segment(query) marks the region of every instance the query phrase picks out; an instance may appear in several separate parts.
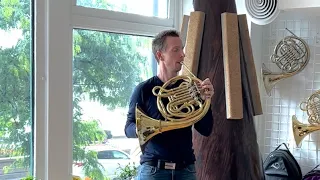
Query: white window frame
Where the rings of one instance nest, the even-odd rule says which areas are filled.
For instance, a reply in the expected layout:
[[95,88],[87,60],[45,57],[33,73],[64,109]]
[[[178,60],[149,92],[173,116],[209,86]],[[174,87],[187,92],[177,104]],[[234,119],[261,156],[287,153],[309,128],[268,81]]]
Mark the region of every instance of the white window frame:
[[100,9],[90,8],[75,5],[77,0],[73,0],[72,9],[72,25],[76,28],[104,31],[113,32],[132,34],[137,34],[141,35],[152,36],[162,30],[170,28],[179,28],[180,23],[182,14],[182,0],[170,0],[168,12],[169,16],[167,19],[152,17],[143,16],[135,14],[131,14]]
[[75,6],[77,0],[34,0],[35,6],[35,59],[35,106],[34,110],[35,116],[35,133],[34,145],[35,149],[34,173],[37,179],[46,180],[52,180],[63,179],[67,180],[72,178],[72,151],[73,147],[72,140],[72,121],[73,115],[72,96],[73,92],[72,81],[72,59],[73,29],[76,28],[109,32],[126,33],[126,34],[152,36],[162,30],[169,29],[174,29],[179,30],[182,18],[182,0],[171,0],[169,10],[169,19],[163,19],[152,17],[144,17],[136,15],[82,7]]

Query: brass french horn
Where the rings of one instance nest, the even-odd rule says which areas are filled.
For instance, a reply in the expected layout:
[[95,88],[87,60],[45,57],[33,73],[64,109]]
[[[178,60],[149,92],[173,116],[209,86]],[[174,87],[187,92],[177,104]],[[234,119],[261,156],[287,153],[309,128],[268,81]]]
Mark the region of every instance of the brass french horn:
[[309,124],[304,124],[298,121],[296,116],[294,114],[292,117],[292,126],[294,138],[297,146],[300,146],[301,142],[304,138],[306,136],[311,133],[315,131],[320,130],[320,90],[319,90],[315,92],[307,99],[307,101],[300,103],[300,108],[302,111],[306,111],[308,116],[308,120]]
[[287,29],[293,36],[287,36],[280,41],[274,49],[274,53],[270,56],[271,61],[279,67],[282,72],[272,72],[268,69],[264,63],[262,64],[262,68],[261,72],[266,92],[270,97],[271,91],[275,84],[282,80],[293,76],[297,74],[303,70],[307,65],[310,58],[310,50],[307,44],[303,39],[296,36],[291,31]]
[[[152,89],[153,95],[157,96],[157,107],[160,112],[165,119],[162,120],[154,119],[148,116],[137,106],[136,109],[136,119],[137,135],[139,140],[140,146],[144,144],[153,137],[160,133],[176,129],[183,128],[190,126],[199,121],[206,114],[210,107],[211,99],[202,100],[200,92],[197,85],[202,81],[191,73],[189,69],[182,63],[187,70],[189,71],[190,75],[181,75],[174,77],[166,82],[161,86],[157,86]],[[178,81],[183,81],[179,86],[175,88],[167,89],[168,86],[177,82]],[[167,98],[168,103],[166,106],[162,101]]]

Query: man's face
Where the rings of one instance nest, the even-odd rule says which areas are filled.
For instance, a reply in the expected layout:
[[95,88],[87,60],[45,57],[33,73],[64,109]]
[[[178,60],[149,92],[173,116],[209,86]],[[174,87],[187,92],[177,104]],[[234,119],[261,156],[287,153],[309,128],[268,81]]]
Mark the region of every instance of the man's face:
[[185,55],[183,51],[183,47],[181,39],[178,37],[167,37],[165,41],[165,50],[162,51],[159,60],[163,62],[168,70],[170,71],[179,72],[181,69],[181,63],[184,59]]

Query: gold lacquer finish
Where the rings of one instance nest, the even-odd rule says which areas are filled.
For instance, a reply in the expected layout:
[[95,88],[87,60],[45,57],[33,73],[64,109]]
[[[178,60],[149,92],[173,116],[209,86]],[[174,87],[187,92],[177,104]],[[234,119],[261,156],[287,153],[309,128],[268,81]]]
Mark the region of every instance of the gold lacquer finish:
[[288,78],[297,74],[303,70],[307,64],[310,58],[310,50],[306,42],[302,39],[293,34],[292,32],[287,29],[294,36],[287,36],[278,43],[274,50],[274,54],[270,58],[273,63],[275,63],[282,72],[271,72],[263,63],[261,71],[266,92],[270,96],[272,88],[280,81],[286,78]]
[[298,121],[296,116],[294,114],[292,117],[292,125],[294,138],[297,146],[300,146],[301,142],[304,138],[306,136],[311,133],[315,131],[320,130],[320,90],[318,90],[309,97],[307,101],[301,103],[300,105],[300,109],[307,112],[309,118],[308,119],[309,124],[304,124]]
[[[191,75],[180,75],[173,78],[169,80],[161,86],[157,86],[152,89],[153,94],[157,97],[157,105],[158,109],[162,115],[166,119],[162,120],[154,119],[148,116],[138,107],[136,107],[136,119],[137,133],[139,140],[140,145],[144,144],[153,137],[158,134],[163,132],[186,127],[190,126],[199,121],[206,114],[209,109],[211,101],[210,99],[202,100],[200,96],[200,90],[198,89],[198,85],[201,81],[190,72],[185,65],[185,68],[189,71]],[[169,89],[167,87],[177,82],[178,81],[183,81],[178,87]],[[163,103],[163,99],[168,102],[166,105]]]

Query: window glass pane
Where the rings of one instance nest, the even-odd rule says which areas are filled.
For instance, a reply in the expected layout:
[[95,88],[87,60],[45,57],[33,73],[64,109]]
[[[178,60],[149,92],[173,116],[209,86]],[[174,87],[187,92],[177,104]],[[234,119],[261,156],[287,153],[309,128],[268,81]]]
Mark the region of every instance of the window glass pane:
[[97,156],[98,159],[113,159],[112,153],[109,151],[99,151],[101,152],[96,152],[98,153]]
[[128,159],[128,156],[121,152],[117,151],[112,151],[113,155],[114,158],[117,159]]
[[150,16],[162,18],[168,18],[168,14],[169,0],[77,0],[77,5],[80,6],[88,7],[92,8],[103,9],[120,12],[128,13],[137,14],[145,16]]
[[[127,115],[129,99],[135,86],[153,75],[151,66],[156,64],[152,54],[151,45],[152,38],[148,37],[111,33],[76,29],[73,33],[74,46],[73,67],[73,103],[74,107],[73,112],[73,157],[74,161],[73,174],[83,177],[87,176],[96,179],[103,179],[102,176],[112,178],[118,176],[122,171],[119,167],[118,163],[123,167],[127,165],[133,166],[133,162],[135,162],[135,166],[139,166],[139,144],[138,139],[126,138],[124,131]],[[113,151],[117,150],[109,155],[106,151]],[[110,155],[114,159],[109,159]]]
[[28,175],[32,175],[33,169],[33,143],[32,132],[33,128],[32,124],[33,120],[32,112],[33,106],[33,88],[32,84],[33,62],[32,51],[33,47],[32,34],[32,23],[31,0],[13,1],[7,1],[0,2],[0,179],[20,179]]

